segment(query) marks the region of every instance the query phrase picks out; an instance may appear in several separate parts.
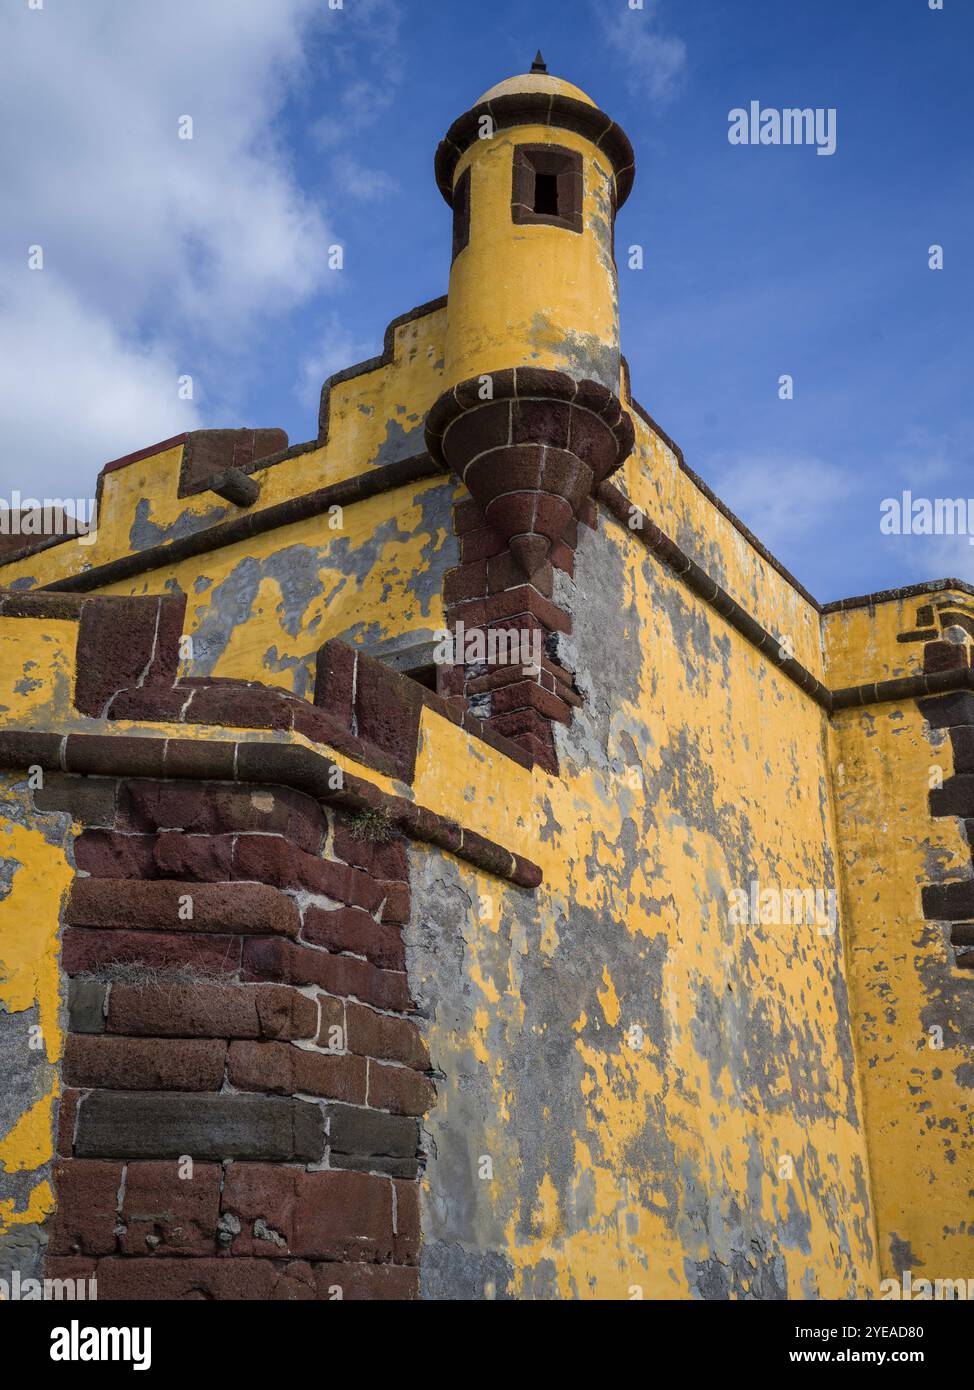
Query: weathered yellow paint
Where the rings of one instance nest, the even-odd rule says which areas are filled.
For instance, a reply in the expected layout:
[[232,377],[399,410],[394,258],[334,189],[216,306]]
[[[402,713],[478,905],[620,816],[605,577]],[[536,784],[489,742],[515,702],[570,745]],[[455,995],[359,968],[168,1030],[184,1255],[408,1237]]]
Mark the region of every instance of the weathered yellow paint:
[[31,1192],[27,1206],[21,1210],[16,1209],[14,1202],[10,1201],[0,1202],[0,1235],[18,1226],[24,1226],[42,1222],[54,1212],[56,1207],[53,1191],[49,1181],[43,1180]]
[[567,233],[561,228],[544,225],[511,225],[512,162],[515,145],[550,142],[552,134],[546,126],[525,126],[476,141],[458,162],[455,180],[471,169],[470,242],[454,261],[450,277],[445,386],[512,366],[512,342],[524,364],[596,377],[618,390],[618,312],[615,268],[611,255],[611,164],[588,140],[569,131],[558,131],[557,144],[583,155],[583,234]]
[[57,1092],[56,1082],[50,1094],[43,1097],[22,1114],[5,1136],[0,1139],[0,1165],[8,1172],[33,1171],[51,1158],[52,1108]]
[[[844,870],[853,1012],[856,1017],[883,1277],[894,1277],[905,1268],[930,1279],[969,1277],[974,1261],[971,1164],[974,1159],[974,1074],[970,1032],[972,973],[956,969],[944,925],[924,918],[920,893],[925,884],[970,878],[971,850],[960,817],[931,817],[928,792],[954,773],[951,744],[945,733],[927,729],[915,702],[846,711],[834,718],[834,778]],[[847,673],[860,642],[873,679],[905,674],[917,669],[923,646],[895,642],[897,633],[914,631],[921,598],[913,597],[829,617],[829,665]],[[936,599],[970,614],[971,597],[945,590]]]
[[30,728],[35,722],[39,728],[50,718],[52,709],[68,709],[75,671],[74,653],[77,625],[70,621],[53,620],[42,625],[18,619],[0,617],[0,649],[5,654],[0,666],[0,708],[5,722],[17,727]]
[[[518,1114],[519,1077],[508,1072],[522,1028],[532,1026],[532,1000],[523,995],[524,970],[541,941],[519,945],[512,930],[500,941],[471,915],[464,928],[470,982],[508,980],[497,1001],[479,999],[475,1036],[431,1030],[432,1055],[447,1075],[467,1074],[466,1054],[484,1055],[483,1008],[491,1014],[489,1071],[496,1104],[470,1142],[470,1154],[492,1154],[495,1175],[487,1193],[516,1276],[512,1292],[529,1297],[539,1262],[549,1266],[560,1296],[630,1297],[634,1287],[647,1299],[687,1295],[685,1259],[705,1258],[715,1232],[679,1220],[678,1193],[648,1201],[654,1170],[630,1157],[651,1115],[683,1163],[717,1194],[745,1193],[760,1158],[759,1219],[775,1230],[788,1212],[798,1212],[795,1240],[808,1246],[788,1251],[789,1294],[845,1297],[879,1292],[866,1185],[868,1164],[862,1131],[859,1076],[836,1042],[846,1023],[828,977],[844,973],[843,952],[812,926],[731,932],[700,899],[701,880],[720,882],[726,894],[741,883],[728,840],[732,819],[748,829],[758,876],[765,882],[829,884],[834,837],[821,711],[731,631],[717,622],[711,641],[725,643],[726,656],[689,652],[670,623],[691,600],[618,528],[609,531],[623,569],[622,607],[632,614],[639,692],[610,711],[617,771],[565,763],[561,778],[534,773],[532,822],[556,827],[530,847],[545,876],[536,918],[547,925],[584,909],[599,925],[614,959],[616,934],[630,940],[627,976],[605,957],[591,974],[569,968],[556,939],[549,944],[551,966],[567,968],[577,990],[561,1032],[545,1034],[550,1067],[558,1069],[561,1048],[573,1046],[584,1063],[575,1174],[570,1190],[546,1172],[543,1232],[526,1236],[521,1218],[538,1225],[521,1196],[525,1138],[502,1114]],[[723,1012],[728,1054],[720,1060],[696,1033],[700,990],[709,990],[717,1005],[742,990],[767,1003],[778,1077],[765,1099],[733,1075],[733,1010]],[[670,742],[673,710],[682,711],[707,757],[706,768],[690,768],[687,787],[650,789],[660,750]],[[662,932],[666,941],[661,987],[669,1036],[664,1060],[646,1012],[646,986],[637,963]],[[848,1252],[841,1255],[821,1200],[805,1190],[797,1173],[829,1154],[826,1186],[850,1223]],[[481,771],[448,755],[448,739],[435,744],[439,797],[448,798]],[[552,1219],[551,1183],[562,1205],[577,1203],[579,1185],[597,1194],[587,1229],[572,1233]],[[472,904],[485,894],[501,897],[500,919],[513,920],[519,891],[484,879],[463,865],[459,875]],[[532,1155],[557,1152],[567,1116],[556,1106],[544,1132],[532,1138]],[[821,1072],[805,1073],[803,1028],[821,1057]],[[775,1097],[813,1112],[802,1121],[774,1112]],[[621,848],[628,828],[643,852],[629,868]],[[478,797],[470,802],[498,832],[500,815]],[[439,1136],[452,1122],[439,1106],[431,1120]],[[643,1051],[626,1041],[634,1025],[645,1030]],[[633,736],[645,752],[640,766],[626,749]],[[687,800],[700,811],[700,824],[687,824]],[[790,1155],[794,1176],[779,1176],[779,1164]],[[694,785],[704,771],[714,779],[712,789]],[[670,594],[666,604],[653,595],[661,586]],[[434,762],[432,728],[427,778]]]
[[73,872],[61,847],[51,845],[40,831],[7,820],[0,803],[0,859],[12,861],[15,866],[8,893],[0,899],[0,1006],[10,1013],[24,1011],[36,1003],[45,1052],[49,1062],[56,1062],[61,1055],[62,1037],[59,1025],[60,987],[57,967],[59,904],[70,883]]
[[[438,479],[389,492],[344,509],[333,526],[327,515],[279,529],[271,539],[239,543],[166,570],[164,581],[187,594],[186,633],[194,639],[193,657],[185,663],[185,674],[254,679],[306,693],[311,689],[315,651],[329,638],[339,636],[357,645],[387,635],[428,634],[444,626],[440,589],[418,590],[415,579],[427,569],[424,553],[443,550],[449,518],[447,498],[453,491]],[[155,574],[138,583],[126,582],[106,587],[106,593],[131,594],[158,592],[162,584]],[[308,576],[306,584],[288,591],[281,579],[291,562]],[[270,549],[279,560],[276,569],[266,563]],[[439,504],[435,512],[423,510],[435,499]]]
[[[916,630],[918,609],[924,604],[923,595],[891,599],[884,602],[823,615],[823,643],[827,656],[827,683],[835,689],[867,681],[878,681],[916,674],[922,670],[923,643],[898,641],[899,636]],[[937,603],[969,613],[974,612],[970,596],[948,587],[936,593]]]
[[[632,533],[602,514],[596,536],[581,533],[580,586],[569,595],[585,705],[559,737],[560,773],[530,772],[425,708],[415,773],[408,787],[328,750],[339,766],[536,861],[545,878],[535,895],[426,848],[414,854],[414,899],[440,930],[449,968],[413,939],[410,972],[428,1000],[430,1056],[444,1081],[427,1122],[442,1169],[425,1174],[429,1235],[454,1199],[468,1226],[443,1238],[470,1255],[474,1288],[481,1251],[497,1257],[481,1283],[486,1295],[628,1298],[876,1296],[881,1278],[903,1266],[946,1277],[970,1276],[971,1053],[958,1004],[971,980],[955,969],[941,926],[922,918],[921,886],[970,874],[970,851],[959,819],[929,815],[930,767],[952,773],[950,742],[929,732],[915,703],[825,713],[651,556]],[[475,142],[457,167],[472,173],[470,242],[452,266],[449,305],[396,328],[394,359],[333,387],[328,441],[255,474],[263,488],[257,510],[421,450],[426,409],[450,383],[523,363],[621,380],[615,280],[609,244],[609,168],[584,137],[538,125]],[[194,649],[184,674],[248,678],[310,694],[315,652],[331,636],[360,645],[429,635],[443,625],[442,574],[458,561],[449,508],[465,492],[439,477],[348,505],[335,528],[325,514],[110,586],[112,594],[183,592]],[[835,688],[919,671],[923,645],[896,640],[916,626],[915,598],[823,614],[694,482],[664,439],[636,416],[636,448],[613,481],[814,674]],[[0,855],[20,864],[0,908],[0,1007],[39,1010],[49,1063],[58,1058],[57,909],[70,872],[64,851],[33,828],[0,822]],[[94,547],[70,541],[4,568],[2,580],[45,584],[239,513],[211,493],[178,499],[179,446],[106,475],[100,533]],[[0,726],[223,740],[223,727],[91,720],[73,710],[75,623],[0,619]],[[547,140],[580,151],[584,161],[584,233],[510,224],[511,164],[515,143]],[[739,923],[729,905],[749,884],[835,893],[836,923]],[[0,1139],[0,1162],[32,1171],[49,1160],[52,1081]],[[41,1178],[26,1209],[6,1219],[36,1220],[51,1196]],[[311,745],[299,735],[235,729],[233,738]],[[553,79],[532,76],[493,90],[568,90]],[[442,1011],[440,967],[454,993]],[[933,1025],[944,1028],[944,1049],[929,1046]],[[970,611],[969,596],[940,593]]]
[[[55,1209],[47,1170],[53,1158],[53,1106],[59,1092],[58,1062],[64,1045],[59,1015],[61,1000],[58,942],[61,903],[73,873],[64,848],[40,828],[25,824],[28,809],[22,783],[8,776],[0,780],[0,865],[8,866],[6,891],[0,893],[0,1012],[14,1021],[21,1015],[24,1023],[13,1032],[6,1025],[5,1036],[16,1052],[4,1057],[5,1065],[17,1065],[18,1085],[11,1091],[8,1084],[0,1108],[0,1175],[33,1174],[25,1200],[0,1199],[0,1244],[6,1231],[40,1222]],[[42,633],[35,632],[38,652],[47,647]]]
[[[331,388],[328,436],[314,447],[269,466],[253,471],[262,487],[257,511],[355,476],[363,469],[424,452],[423,427],[427,410],[441,391],[446,314],[443,307],[394,329],[394,360],[338,383]],[[208,491],[181,498],[177,493],[184,446],[180,444],[103,475],[96,539],[74,538],[4,567],[3,582],[9,588],[19,580],[42,586],[170,539],[176,527],[181,534],[243,515],[243,511]],[[157,572],[150,587],[153,592],[163,583]],[[316,521],[318,529],[327,527],[327,518]]]

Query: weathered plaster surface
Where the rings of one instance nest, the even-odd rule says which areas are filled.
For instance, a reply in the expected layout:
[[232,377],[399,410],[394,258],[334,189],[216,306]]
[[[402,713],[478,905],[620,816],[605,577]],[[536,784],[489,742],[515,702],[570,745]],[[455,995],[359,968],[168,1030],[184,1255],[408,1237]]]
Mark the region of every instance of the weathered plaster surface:
[[877,1266],[867,1182],[868,1164],[848,1004],[842,928],[822,934],[815,925],[732,925],[728,893],[749,884],[837,888],[821,714],[616,529],[582,536],[574,584],[562,586],[573,613],[577,682],[587,701],[560,739],[563,780],[534,775],[535,854],[547,876],[536,896],[505,888],[439,856],[416,856],[409,966],[426,1013],[433,1063],[448,1078],[427,1121],[432,1152],[425,1185],[424,1288],[431,1297],[855,1297],[877,1292]]
[[443,625],[442,587],[444,572],[458,562],[458,546],[449,514],[457,491],[453,482],[436,479],[387,492],[344,509],[333,527],[327,515],[285,527],[248,543],[240,543],[135,581],[112,586],[104,592],[133,594],[156,593],[163,587],[187,593],[186,633],[193,637],[193,650],[184,667],[185,675],[259,679],[311,698],[316,650],[332,636],[363,646],[393,635],[423,640]]
[[14,1268],[25,1278],[39,1278],[45,1242],[43,1223],[54,1208],[52,1184],[53,1134],[63,1037],[60,1017],[61,999],[58,947],[61,902],[72,877],[71,828],[68,816],[38,816],[31,806],[30,793],[23,778],[0,776],[0,1074],[4,1079],[0,1091],[0,1279],[8,1280]]
[[929,730],[914,702],[846,712],[835,719],[835,781],[850,941],[851,1000],[861,1064],[883,1277],[897,1276],[909,1268],[917,1278],[969,1278],[974,1258],[974,979],[955,965],[948,924],[924,919],[921,886],[971,877],[971,851],[960,818],[930,816],[928,791],[953,772],[951,744],[942,731]]
[[[612,256],[609,217],[610,170],[586,139],[569,131],[529,126],[517,128],[516,139],[505,132],[474,143],[458,161],[456,179],[471,167],[470,242],[452,264],[445,360],[446,385],[521,364],[566,371],[579,378],[591,378],[618,392],[620,371],[617,278]],[[561,228],[543,225],[511,225],[512,158],[515,144],[546,141],[582,153],[584,163],[583,234],[567,233]]]

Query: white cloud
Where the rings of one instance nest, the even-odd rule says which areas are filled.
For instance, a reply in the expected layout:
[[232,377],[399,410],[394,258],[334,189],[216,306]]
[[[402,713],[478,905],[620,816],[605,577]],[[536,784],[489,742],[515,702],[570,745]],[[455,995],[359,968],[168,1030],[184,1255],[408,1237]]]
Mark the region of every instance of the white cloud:
[[786,547],[793,550],[796,543],[809,543],[854,493],[848,470],[809,455],[784,455],[776,453],[751,453],[737,457],[717,456],[707,464],[706,479],[718,496],[772,552],[780,556]]
[[[51,1],[40,11],[8,6],[0,20],[0,43],[11,58],[0,97],[5,132],[0,168],[11,211],[7,228],[12,245],[42,243],[48,265],[84,287],[86,298],[109,309],[115,322],[136,322],[141,314],[193,315],[216,326],[217,317],[238,320],[262,308],[306,295],[322,276],[323,217],[294,184],[275,139],[274,117],[302,63],[300,36],[318,7],[315,0],[209,0],[203,6],[192,0],[125,0],[87,0],[82,6]],[[178,139],[180,116],[193,120],[193,139]]]
[[336,158],[333,164],[334,185],[350,197],[361,201],[372,202],[380,200],[396,192],[398,188],[396,180],[384,171],[369,169],[346,154]]
[[659,0],[646,0],[641,9],[631,9],[620,1],[610,14],[602,0],[593,0],[608,43],[620,57],[629,87],[638,95],[647,95],[652,100],[663,105],[675,95],[686,69],[686,46],[682,39],[661,31]]
[[957,482],[974,474],[970,432],[960,427],[953,436],[918,429],[895,441],[873,467],[865,468],[850,454],[837,465],[810,454],[785,454],[766,450],[745,454],[718,454],[703,463],[704,476],[716,493],[759,539],[822,600],[849,596],[834,589],[834,574],[841,554],[843,566],[871,573],[870,587],[877,589],[948,577],[974,582],[974,549],[967,535],[882,534],[880,526],[884,498],[900,499],[905,489],[916,499],[972,497],[966,514],[974,527],[974,489]]
[[46,271],[20,277],[0,298],[0,358],[2,378],[4,451],[1,494],[8,498],[13,491],[40,497],[94,497],[95,475],[104,462],[201,424],[195,403],[178,399],[178,366],[161,346],[140,347],[122,339],[107,317],[81,302],[54,272]]
[[[305,196],[293,177],[276,126],[283,101],[306,78],[302,41],[328,13],[319,0],[83,0],[48,0],[40,11],[10,3],[0,15],[0,49],[7,59],[0,94],[0,174],[5,200],[4,258],[0,265],[0,334],[7,457],[19,473],[24,461],[54,492],[87,490],[103,461],[201,421],[194,407],[176,399],[174,382],[195,350],[222,366],[243,351],[259,317],[292,309],[326,285],[329,232],[325,210]],[[41,244],[46,268],[28,271],[27,249]],[[179,117],[192,116],[193,140],[178,139]],[[16,463],[9,456],[11,430],[16,443]]]
[[[873,485],[875,496],[871,501],[879,527],[880,505],[884,498],[893,498],[902,503],[902,494],[907,490],[914,499],[927,499],[933,504],[942,499],[960,499],[966,504],[963,513],[968,529],[974,528],[974,487],[962,480],[974,478],[974,431],[963,420],[953,432],[946,433],[918,427],[907,433],[884,460],[882,472]],[[903,582],[949,577],[974,582],[974,549],[968,535],[881,535],[882,552],[895,557],[896,568],[904,575]]]
[[[330,52],[335,72],[329,95],[328,112],[321,115],[311,127],[311,136],[322,150],[330,151],[347,145],[351,138],[373,126],[398,100],[405,72],[397,51],[404,7],[401,0],[350,0],[341,12],[342,19],[331,26],[332,45]],[[369,80],[359,75],[362,67],[381,74],[381,80]]]
[[381,343],[371,342],[350,335],[334,312],[319,336],[319,340],[302,362],[300,379],[295,392],[303,403],[317,411],[322,384],[331,375],[381,352]]

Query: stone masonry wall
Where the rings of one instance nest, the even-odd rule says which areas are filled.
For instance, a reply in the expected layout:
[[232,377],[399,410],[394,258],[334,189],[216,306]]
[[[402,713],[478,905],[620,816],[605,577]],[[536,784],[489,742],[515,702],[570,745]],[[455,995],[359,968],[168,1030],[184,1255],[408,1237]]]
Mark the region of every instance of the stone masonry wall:
[[66,809],[85,827],[74,844],[78,869],[66,910],[61,964],[69,992],[69,1031],[64,1060],[55,1181],[58,1209],[49,1234],[48,1277],[96,1278],[100,1298],[415,1298],[420,1229],[416,1180],[421,1166],[418,1120],[435,1101],[426,1048],[412,1019],[401,930],[411,908],[405,845],[374,812],[356,817],[281,787],[49,775],[35,797],[38,810]]
[[[572,576],[579,524],[573,518],[566,527],[564,539],[552,548],[549,559],[526,580],[500,533],[490,526],[477,500],[468,497],[454,508],[453,522],[460,544],[461,563],[447,573],[444,588],[445,617],[449,630],[512,631],[537,636],[542,654],[539,668],[530,674],[520,660],[501,665],[457,663],[439,668],[439,693],[462,701],[490,732],[521,748],[533,761],[552,773],[558,770],[553,725],[570,723],[573,710],[582,703],[570,674],[557,658],[557,643],[571,632],[571,619],[552,598],[556,570]],[[587,500],[581,508],[581,522],[594,529],[597,519],[594,507]]]

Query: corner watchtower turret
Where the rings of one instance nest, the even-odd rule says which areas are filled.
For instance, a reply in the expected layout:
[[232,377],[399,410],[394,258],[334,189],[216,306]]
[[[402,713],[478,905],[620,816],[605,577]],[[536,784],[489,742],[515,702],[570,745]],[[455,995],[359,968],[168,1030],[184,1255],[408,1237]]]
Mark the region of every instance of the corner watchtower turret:
[[449,389],[430,411],[427,446],[458,473],[529,577],[543,563],[594,488],[625,459],[632,446],[632,425],[619,402],[620,361],[614,220],[633,183],[633,150],[623,131],[578,88],[549,74],[539,53],[530,72],[499,83],[453,124],[436,152],[436,177],[454,218],[445,366]]

